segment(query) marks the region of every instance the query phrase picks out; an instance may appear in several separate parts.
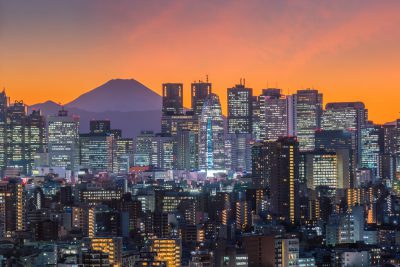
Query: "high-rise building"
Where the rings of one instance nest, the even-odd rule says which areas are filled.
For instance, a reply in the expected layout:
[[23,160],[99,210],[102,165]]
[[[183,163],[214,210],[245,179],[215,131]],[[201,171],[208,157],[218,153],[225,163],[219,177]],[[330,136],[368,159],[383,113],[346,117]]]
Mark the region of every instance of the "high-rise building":
[[174,149],[175,139],[168,135],[156,134],[153,132],[146,131],[148,132],[143,132],[136,138],[134,146],[134,166],[151,166],[156,168],[167,169],[173,169],[175,165],[175,160]]
[[111,129],[111,125],[110,120],[91,120],[90,123],[90,133],[95,133],[93,134],[102,133],[110,133]]
[[246,88],[244,84],[239,84],[232,88],[228,88],[228,133],[237,133],[244,134],[246,133],[251,134],[252,130],[252,88]]
[[259,98],[263,98],[262,105],[262,110],[264,117],[265,124],[263,128],[265,128],[264,139],[276,141],[280,137],[286,137],[289,133],[289,123],[290,118],[289,109],[293,107],[289,104],[291,103],[288,98],[284,97],[281,93],[281,89],[270,88],[268,89],[264,89],[262,94]]
[[361,168],[367,168],[371,169],[374,175],[378,175],[379,161],[380,156],[384,151],[384,132],[383,128],[379,125],[375,125],[371,123],[368,123],[362,126],[360,135],[361,135]]
[[271,201],[271,208],[274,216],[279,220],[294,223],[298,218],[298,210],[299,206],[298,199],[299,169],[299,154],[298,143],[296,139],[292,137],[281,138],[276,141],[265,141],[254,144],[252,151],[252,173],[254,186],[258,188],[267,188]]
[[2,175],[7,163],[6,160],[7,138],[7,115],[9,99],[6,94],[4,90],[0,93],[0,171]]
[[321,115],[322,111],[322,95],[317,90],[311,89],[304,90],[298,90],[294,96],[295,108],[295,119],[296,133],[300,146],[300,151],[310,151],[314,149],[315,145],[315,131],[320,128]]
[[225,168],[232,171],[237,172],[251,172],[251,157],[252,135],[250,134],[227,134],[225,141]]
[[224,150],[224,124],[219,97],[215,94],[210,94],[205,101],[202,110],[199,123],[200,132],[199,133],[199,168],[206,170],[223,170],[225,161]]
[[272,210],[273,215],[279,220],[294,223],[299,219],[299,145],[295,137],[286,137],[285,138],[281,138],[276,141],[277,157],[272,161],[275,161],[276,170],[271,176],[270,185],[271,183],[271,191],[270,191]]
[[27,154],[26,133],[25,135],[27,118],[26,117],[27,109],[26,105],[21,101],[17,101],[8,107],[7,118],[7,153],[6,155],[7,165],[16,168],[20,168],[25,174],[27,171],[27,167],[28,163]]
[[355,152],[355,159],[358,167],[360,163],[360,157],[361,149],[360,145],[361,139],[361,130],[362,126],[366,123],[368,113],[365,106],[362,102],[338,102],[334,103],[327,103],[324,111],[322,116],[321,125],[322,130],[345,130],[353,134],[353,149]]
[[351,156],[348,149],[338,149],[334,151],[328,151],[320,150],[312,152],[303,153],[304,174],[300,175],[305,177],[304,179],[307,183],[307,187],[313,189],[320,187],[326,188],[334,194],[336,189],[342,188],[340,189],[350,188],[353,183],[353,170]]
[[164,83],[162,86],[162,98],[163,96],[162,109],[163,115],[173,115],[182,114],[183,112],[183,84],[181,83]]
[[37,154],[37,153],[41,153],[45,152],[46,142],[46,132],[45,134],[46,125],[44,117],[39,110],[33,110],[32,113],[27,116],[27,120],[25,132],[26,151],[27,167],[27,173],[30,174],[32,173],[32,169],[34,165],[34,160]]
[[88,168],[94,172],[117,172],[116,168],[116,143],[114,138],[111,134],[107,133],[91,133],[87,134],[79,134],[79,162],[82,167]]
[[212,92],[212,85],[208,81],[206,82],[198,81],[200,82],[195,82],[191,84],[191,101],[192,109],[195,115],[199,117],[201,115],[204,103],[208,97]]
[[47,124],[47,135],[49,159],[49,163],[51,167],[63,167],[70,170],[74,171],[76,167],[78,161],[79,153],[79,117],[73,116],[68,115],[68,111],[61,109],[56,116],[49,116]]
[[192,170],[198,168],[198,135],[194,131],[186,130],[178,131],[177,138],[177,168],[181,170]]
[[16,231],[24,231],[26,227],[26,193],[24,190],[24,186],[21,181],[16,179],[13,179],[9,181],[0,181],[0,229],[1,231],[0,236],[11,238]]

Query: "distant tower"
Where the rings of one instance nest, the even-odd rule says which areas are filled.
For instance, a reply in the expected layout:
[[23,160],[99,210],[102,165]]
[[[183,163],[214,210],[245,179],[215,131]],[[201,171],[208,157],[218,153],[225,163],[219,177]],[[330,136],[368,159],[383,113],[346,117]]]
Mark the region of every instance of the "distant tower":
[[195,82],[191,84],[191,100],[192,108],[196,116],[200,116],[202,111],[203,105],[203,104],[206,99],[212,92],[212,85],[208,81],[206,82],[198,81],[200,82]]
[[162,107],[163,115],[169,115],[169,114],[173,115],[182,114],[183,112],[183,84],[181,83],[164,83],[162,86],[162,92],[163,100]]
[[246,88],[243,84],[239,84],[232,88],[228,88],[228,133],[248,134],[252,133],[252,98],[252,88]]
[[314,150],[315,144],[315,131],[320,128],[321,115],[322,111],[322,94],[319,93],[318,90],[310,89],[304,90],[298,90],[296,94],[294,95],[295,99],[295,107],[296,127],[296,131],[301,151],[310,151]]
[[74,116],[70,116],[66,110],[63,109],[58,112],[58,115],[53,116],[49,116],[47,126],[47,134],[49,158],[49,162],[51,167],[64,167],[67,169],[74,171],[78,160],[79,132],[79,117]]
[[215,94],[210,94],[205,101],[201,114],[199,123],[200,127],[199,142],[199,165],[200,169],[211,170],[211,169],[218,170],[223,170],[224,168],[225,157],[224,152],[224,124],[219,97]]

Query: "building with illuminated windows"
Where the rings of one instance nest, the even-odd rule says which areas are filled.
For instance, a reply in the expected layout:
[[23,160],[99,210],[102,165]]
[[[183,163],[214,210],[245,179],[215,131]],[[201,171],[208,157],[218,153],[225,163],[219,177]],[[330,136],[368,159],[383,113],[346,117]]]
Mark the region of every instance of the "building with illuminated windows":
[[136,139],[134,143],[134,166],[151,166],[156,168],[165,169],[173,169],[175,165],[175,161],[174,150],[175,139],[170,136],[161,134],[155,134],[152,132],[142,132]]
[[225,169],[235,172],[251,172],[251,148],[253,141],[251,134],[241,134],[235,133],[237,134],[227,134],[225,141]]
[[276,238],[275,241],[275,266],[278,267],[283,267],[298,266],[299,252],[299,240],[296,238]]
[[79,163],[82,167],[87,168],[91,170],[95,173],[100,172],[117,172],[116,163],[117,159],[116,150],[116,141],[112,135],[108,133],[91,133],[87,134],[79,134]]
[[74,171],[76,169],[79,157],[79,117],[73,116],[68,115],[68,111],[61,109],[56,116],[49,116],[47,122],[47,135],[49,159],[49,163],[50,167],[63,167],[70,170]]
[[361,129],[361,168],[367,168],[371,169],[374,175],[377,176],[378,174],[380,156],[384,151],[384,133],[383,129],[380,125],[376,125],[369,123],[364,125]]
[[181,240],[179,239],[174,239],[161,238],[157,239],[153,239],[149,241],[151,241],[151,251],[157,253],[156,260],[160,261],[164,261],[167,262],[167,267],[177,267],[181,266],[181,261],[182,251]]
[[195,116],[200,117],[203,107],[204,103],[208,97],[212,92],[212,84],[207,81],[206,82],[200,81],[191,84],[191,106]]
[[163,84],[162,85],[162,109],[163,115],[176,114],[182,114],[183,112],[183,84],[181,83],[165,83]]
[[109,262],[111,266],[116,267],[122,266],[122,252],[123,248],[122,237],[115,237],[111,238],[103,237],[95,237],[86,239],[84,246],[85,245],[86,247],[86,243],[91,250],[95,251],[99,251],[99,252],[108,254],[108,256]]
[[300,147],[300,151],[312,151],[315,146],[315,131],[320,128],[320,124],[322,111],[322,95],[317,90],[311,89],[304,90],[298,90],[294,96],[295,108],[295,121],[296,133],[299,143]]
[[321,123],[321,128],[324,130],[345,130],[353,134],[353,150],[355,151],[356,163],[358,167],[360,163],[361,143],[361,130],[362,126],[366,123],[368,114],[367,110],[365,109],[365,105],[361,102],[336,102],[334,103],[327,103],[323,112]]
[[289,129],[291,121],[289,121],[293,119],[292,112],[293,107],[292,102],[290,97],[286,97],[281,94],[281,89],[270,88],[263,90],[263,94],[261,96],[263,99],[262,111],[264,116],[265,125],[264,126],[265,131],[264,135],[264,139],[269,140],[276,141],[280,137],[284,137],[289,135]]
[[203,107],[199,123],[200,128],[199,139],[199,168],[203,170],[224,170],[225,165],[224,146],[224,121],[222,115],[221,105],[218,96],[215,94],[210,94],[205,101]]
[[252,101],[253,97],[252,92],[252,88],[246,88],[244,84],[239,84],[234,87],[227,89],[228,93],[228,133],[233,134],[233,133],[248,134],[252,134]]

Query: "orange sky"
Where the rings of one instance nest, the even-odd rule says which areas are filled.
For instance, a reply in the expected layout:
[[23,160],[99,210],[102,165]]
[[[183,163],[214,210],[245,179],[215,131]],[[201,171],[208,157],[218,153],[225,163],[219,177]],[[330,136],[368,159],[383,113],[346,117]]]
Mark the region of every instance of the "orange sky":
[[5,87],[12,99],[22,99],[29,104],[51,100],[63,103],[69,102],[81,94],[113,78],[132,78],[136,79],[159,93],[163,82],[183,82],[185,87],[185,103],[189,104],[189,85],[193,80],[204,79],[207,73],[213,85],[213,91],[219,94],[226,108],[226,88],[238,83],[241,77],[246,78],[246,84],[257,93],[268,85],[272,87],[278,86],[286,92],[293,92],[299,88],[312,87],[324,92],[324,102],[341,101],[363,101],[369,110],[370,118],[379,123],[397,119],[399,110],[397,102],[400,96],[400,18],[400,1],[257,1],[198,1],[194,0],[180,1],[117,1],[71,0],[65,1],[40,0],[36,1],[0,0],[0,86]]

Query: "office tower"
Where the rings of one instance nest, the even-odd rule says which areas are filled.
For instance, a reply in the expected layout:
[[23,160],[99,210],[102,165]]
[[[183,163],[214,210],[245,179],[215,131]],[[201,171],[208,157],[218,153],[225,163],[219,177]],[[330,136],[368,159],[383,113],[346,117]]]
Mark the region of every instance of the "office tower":
[[279,267],[283,267],[298,266],[299,252],[299,240],[296,238],[276,238],[275,241],[275,266]]
[[0,93],[0,174],[3,174],[3,172],[5,168],[7,163],[6,160],[7,138],[7,112],[9,100],[4,90]]
[[395,155],[396,153],[397,132],[397,128],[396,125],[390,124],[384,124],[382,126],[384,133],[384,153],[386,154],[390,154]]
[[25,134],[26,126],[26,118],[27,108],[25,104],[21,101],[17,101],[8,107],[7,118],[7,155],[6,153],[7,166],[11,166],[15,168],[20,168],[23,173],[27,173],[27,159],[26,132]]
[[33,110],[31,114],[27,116],[27,120],[25,132],[26,152],[27,164],[27,173],[30,174],[32,173],[32,169],[34,165],[34,160],[37,153],[41,153],[45,152],[46,141],[46,137],[45,128],[46,130],[45,120],[40,111],[41,110]]
[[79,134],[79,163],[82,167],[87,168],[91,170],[95,173],[102,172],[113,172],[118,171],[115,169],[116,153],[116,143],[114,137],[108,133],[91,133],[87,134]]
[[118,172],[123,173],[128,173],[130,167],[133,162],[133,138],[117,138],[116,141],[116,149],[115,153],[116,157],[115,156],[116,162],[113,164],[115,164],[115,168]]
[[246,88],[244,84],[239,84],[232,88],[228,88],[228,133],[239,133],[241,134],[246,133],[251,134],[252,130],[252,88]]
[[298,197],[299,167],[299,158],[298,143],[296,139],[292,137],[281,138],[276,141],[265,141],[254,144],[252,154],[252,169],[253,185],[257,188],[266,188],[270,196],[273,215],[280,220],[294,223],[298,218],[298,206],[299,208]]
[[272,159],[272,164],[277,167],[271,174],[270,184],[271,189],[270,194],[271,198],[272,212],[275,217],[279,220],[294,223],[299,219],[299,199],[298,195],[299,185],[299,145],[296,139],[292,137],[279,138],[276,142],[277,156]]
[[245,201],[237,201],[235,204],[235,217],[236,227],[238,230],[245,231],[250,225],[251,224],[250,219],[250,210],[247,202]]
[[48,116],[47,129],[48,148],[49,158],[49,165],[52,167],[61,167],[65,168],[69,170],[75,171],[75,170],[79,155],[79,117],[73,116],[68,115],[68,111],[61,109],[56,116]]
[[182,251],[181,240],[179,239],[164,239],[159,238],[151,240],[151,251],[157,253],[156,260],[161,261],[166,261],[167,263],[167,267],[177,267],[181,266],[181,261]]
[[200,82],[195,82],[191,84],[191,101],[192,109],[195,115],[196,116],[200,117],[201,113],[202,113],[203,105],[206,100],[208,97],[212,92],[212,88],[211,84],[212,83],[199,81]]
[[260,102],[259,98],[261,97],[257,96],[253,96],[252,103],[252,113],[253,111],[252,118],[252,132],[254,140],[261,140],[262,132],[261,127],[262,129],[262,118],[261,113],[262,114]]
[[188,130],[182,130],[178,131],[177,138],[177,168],[181,170],[193,170],[198,168],[198,136],[195,132]]
[[101,133],[110,133],[111,129],[111,125],[110,120],[91,120],[90,123],[90,133],[96,133],[94,134]]
[[270,88],[268,89],[264,89],[261,98],[263,98],[262,105],[262,110],[264,117],[264,127],[265,131],[264,135],[264,139],[276,141],[280,137],[284,137],[288,135],[289,125],[289,111],[290,103],[288,99],[281,95],[281,89]]
[[162,84],[162,109],[163,115],[171,115],[175,114],[175,115],[184,113],[183,112],[183,84],[181,83],[166,83]]
[[173,169],[175,164],[174,159],[174,146],[175,140],[170,136],[165,136],[161,134],[155,134],[151,131],[143,132],[136,138],[134,146],[134,166],[151,166],[156,168],[167,169]]
[[26,227],[26,193],[24,190],[24,186],[21,181],[16,179],[14,179],[7,181],[0,181],[0,229],[2,231],[1,235],[8,238],[12,237],[17,231],[24,231]]
[[205,170],[224,170],[224,124],[219,97],[215,94],[210,94],[205,101],[201,114],[199,122],[200,133],[199,134],[199,168]]
[[336,189],[341,188],[341,189],[350,188],[353,184],[353,178],[352,169],[353,171],[351,156],[348,149],[338,149],[334,151],[328,151],[320,150],[313,152],[308,152],[303,155],[304,165],[305,179],[308,188],[315,189],[319,187],[327,188],[333,195]]
[[361,168],[368,168],[372,170],[374,175],[378,175],[379,159],[380,154],[384,153],[384,132],[383,128],[379,125],[375,125],[370,122],[362,126],[360,136],[361,134]]
[[109,262],[111,266],[122,266],[122,252],[123,248],[122,237],[94,237],[92,238],[87,238],[85,244],[86,242],[91,245],[88,247],[94,251],[98,251],[103,253],[107,253],[109,256]]
[[227,134],[225,141],[225,168],[234,172],[251,172],[251,158],[252,134]]
[[361,102],[339,102],[335,103],[327,103],[324,111],[322,116],[321,125],[322,130],[345,130],[351,132],[354,136],[353,149],[355,152],[355,159],[358,167],[360,164],[360,156],[361,150],[360,146],[361,138],[361,130],[362,126],[366,123],[367,117],[367,110],[365,109],[365,105]]
[[296,135],[297,135],[300,146],[300,151],[310,151],[314,149],[315,143],[315,131],[320,128],[320,124],[322,109],[322,95],[317,90],[311,89],[304,90],[298,90],[294,96],[295,108]]
[[276,167],[271,163],[273,163],[273,159],[277,157],[276,143],[272,141],[261,141],[253,144],[252,149],[252,181],[253,187],[261,189],[266,188],[269,192],[270,186],[271,174]]

